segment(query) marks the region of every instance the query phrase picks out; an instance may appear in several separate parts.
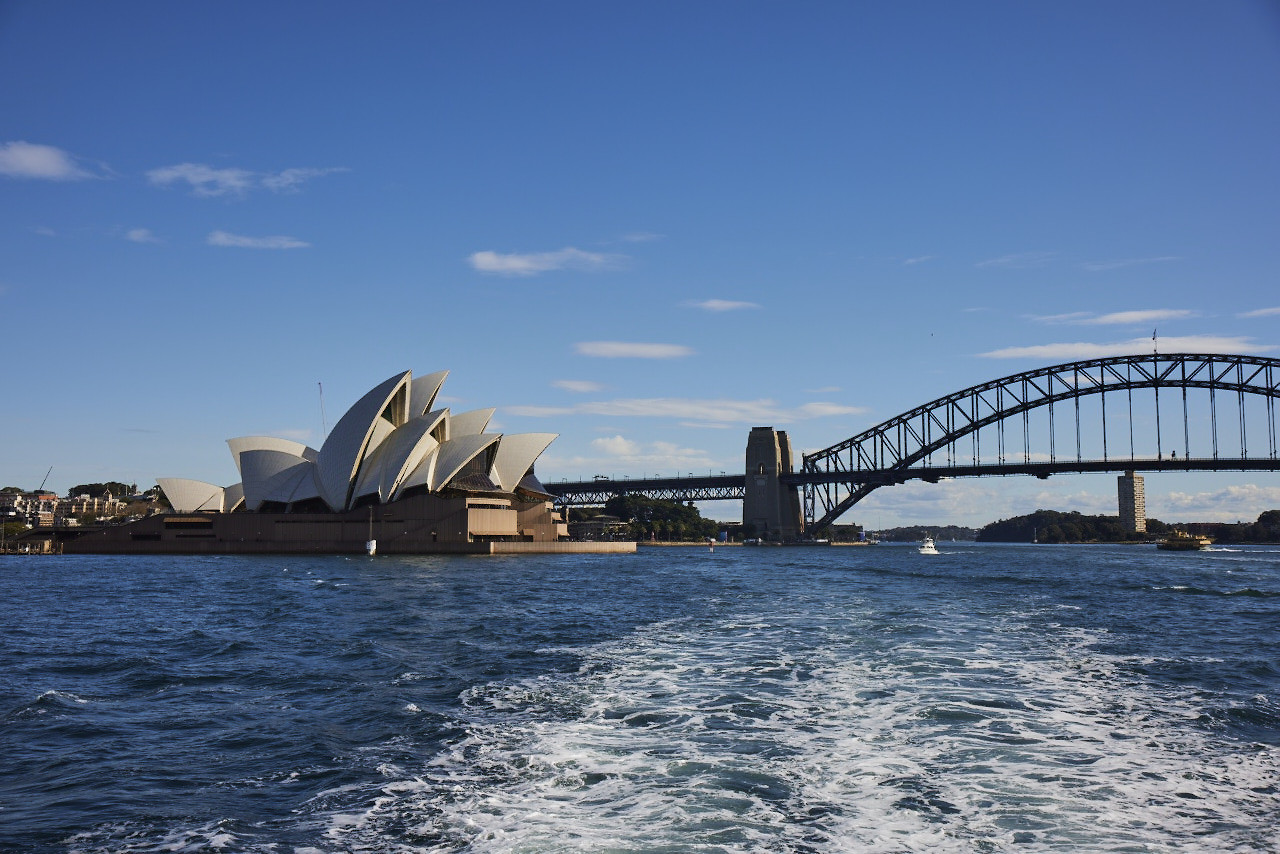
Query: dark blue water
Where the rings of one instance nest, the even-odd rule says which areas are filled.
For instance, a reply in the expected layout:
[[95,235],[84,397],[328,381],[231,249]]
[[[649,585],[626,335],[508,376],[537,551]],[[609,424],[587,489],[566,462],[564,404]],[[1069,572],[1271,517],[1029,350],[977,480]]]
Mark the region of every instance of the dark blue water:
[[906,547],[645,549],[635,556],[420,557],[416,558],[0,557],[0,850],[41,852],[770,851],[1280,851],[1280,549],[1259,547],[1174,555],[1145,547],[943,546],[941,556],[925,557]]

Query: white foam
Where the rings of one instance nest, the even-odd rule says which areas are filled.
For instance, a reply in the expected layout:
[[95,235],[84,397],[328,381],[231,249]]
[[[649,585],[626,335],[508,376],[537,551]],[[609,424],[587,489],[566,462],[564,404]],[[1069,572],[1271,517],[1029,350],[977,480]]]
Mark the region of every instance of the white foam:
[[1231,741],[1193,723],[1205,713],[1200,699],[1189,692],[1144,683],[1128,662],[1097,651],[1100,634],[1025,618],[970,623],[969,631],[913,632],[911,640],[849,620],[824,625],[740,616],[723,624],[659,624],[617,643],[579,651],[586,657],[580,672],[479,686],[464,695],[469,731],[411,779],[385,786],[375,806],[361,816],[334,817],[330,838],[354,845],[353,836],[393,824],[473,851],[626,849],[717,850],[929,851],[1024,850],[1026,842],[1065,850],[1246,849],[1257,845],[1275,812],[1276,755]]

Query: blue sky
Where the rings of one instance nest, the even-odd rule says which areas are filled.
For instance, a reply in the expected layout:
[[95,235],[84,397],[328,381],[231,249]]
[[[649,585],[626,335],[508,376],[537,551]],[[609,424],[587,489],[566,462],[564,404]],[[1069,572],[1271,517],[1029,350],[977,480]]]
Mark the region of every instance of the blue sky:
[[[740,470],[749,427],[770,424],[789,431],[798,450],[820,449],[927,400],[998,376],[1083,357],[1143,350],[1158,327],[1163,349],[1274,355],[1280,351],[1280,7],[1271,2],[875,3],[384,3],[84,3],[7,1],[0,5],[0,307],[8,347],[0,433],[0,481],[63,489],[80,482],[183,476],[230,484],[236,476],[224,439],[263,432],[321,444],[320,382],[329,426],[361,393],[396,372],[453,371],[443,391],[454,411],[496,405],[496,429],[561,433],[538,463],[543,479]],[[1115,476],[969,480],[880,490],[845,518],[871,525],[985,521],[1042,508],[1115,513]],[[1150,475],[1148,513],[1163,519],[1249,519],[1280,504],[1280,483],[1272,475]],[[732,519],[735,506],[704,507],[710,515]]]

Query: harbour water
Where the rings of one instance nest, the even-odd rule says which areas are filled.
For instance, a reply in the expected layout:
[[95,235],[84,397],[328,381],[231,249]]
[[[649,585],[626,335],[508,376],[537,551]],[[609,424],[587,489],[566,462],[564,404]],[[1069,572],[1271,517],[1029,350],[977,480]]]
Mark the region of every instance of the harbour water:
[[920,556],[914,547],[643,549],[637,554],[498,557],[0,557],[0,850],[7,852],[541,852],[1279,851],[1280,813],[1280,547],[1245,547],[1175,555],[1147,546],[1008,546],[940,543],[938,556]]

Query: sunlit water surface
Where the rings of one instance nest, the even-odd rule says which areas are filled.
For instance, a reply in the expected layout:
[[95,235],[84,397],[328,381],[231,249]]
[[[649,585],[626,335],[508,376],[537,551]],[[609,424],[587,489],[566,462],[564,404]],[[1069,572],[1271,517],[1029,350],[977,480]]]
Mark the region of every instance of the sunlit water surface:
[[1280,851],[1280,549],[1256,546],[1177,555],[1146,547],[981,546],[943,543],[933,558],[904,546],[805,548],[645,548],[633,556],[419,557],[128,557],[0,558],[0,771],[0,851],[65,852],[531,852]]

